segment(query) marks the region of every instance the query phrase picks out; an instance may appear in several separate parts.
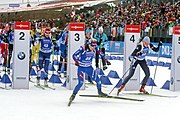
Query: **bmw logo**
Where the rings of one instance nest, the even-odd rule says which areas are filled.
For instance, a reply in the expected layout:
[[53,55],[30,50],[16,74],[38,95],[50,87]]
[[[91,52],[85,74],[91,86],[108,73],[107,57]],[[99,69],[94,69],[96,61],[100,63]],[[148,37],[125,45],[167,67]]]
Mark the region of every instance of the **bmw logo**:
[[18,59],[23,60],[25,57],[25,53],[23,52],[19,52],[18,57]]
[[177,62],[180,63],[180,55],[177,59]]

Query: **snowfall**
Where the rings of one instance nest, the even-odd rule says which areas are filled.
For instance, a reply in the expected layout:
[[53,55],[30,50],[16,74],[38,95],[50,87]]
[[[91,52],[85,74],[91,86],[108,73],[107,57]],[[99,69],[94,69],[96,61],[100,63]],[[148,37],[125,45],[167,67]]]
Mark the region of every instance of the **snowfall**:
[[[143,95],[139,95],[125,94],[130,91],[122,91],[120,96],[124,97],[146,100],[142,102],[124,100],[118,99],[102,98],[98,98],[82,97],[78,95],[83,94],[93,94],[97,95],[97,90],[95,85],[85,84],[85,90],[80,90],[80,91],[73,102],[69,108],[67,104],[72,93],[72,91],[63,86],[65,79],[61,77],[62,84],[50,83],[49,82],[49,86],[56,88],[55,90],[47,89],[43,90],[35,87],[34,84],[36,83],[29,82],[29,90],[17,89],[11,89],[8,84],[0,83],[0,86],[9,88],[8,90],[0,89],[0,120],[99,120],[97,119],[106,120],[116,120],[114,119],[123,120],[179,120],[179,114],[178,116],[180,105],[180,92],[178,91],[174,92],[169,90],[161,89],[161,88],[166,81],[170,79],[170,72],[171,70],[167,67],[157,66],[156,74],[154,79],[154,75],[156,66],[149,66],[151,75],[149,76],[155,80],[154,81],[157,86],[153,86],[152,93],[155,94],[165,95],[172,96],[178,96],[174,98],[160,97]],[[103,72],[107,75],[112,70],[116,71],[120,78],[123,76],[123,60],[110,60],[112,65],[107,67],[109,68]],[[102,90],[108,94],[120,79],[110,78],[109,79],[112,85],[103,85]],[[159,61],[167,62],[171,62],[171,59],[159,57]],[[157,57],[148,57],[146,59],[157,60]],[[110,94],[116,96],[117,88]],[[152,87],[147,85],[146,89],[150,92]],[[141,71],[141,81],[144,76],[142,69]],[[35,75],[30,78],[35,82]],[[4,73],[1,70],[1,78]],[[43,80],[41,80],[41,81],[43,85]],[[57,69],[57,66],[54,67]],[[11,74],[9,77],[11,78]]]

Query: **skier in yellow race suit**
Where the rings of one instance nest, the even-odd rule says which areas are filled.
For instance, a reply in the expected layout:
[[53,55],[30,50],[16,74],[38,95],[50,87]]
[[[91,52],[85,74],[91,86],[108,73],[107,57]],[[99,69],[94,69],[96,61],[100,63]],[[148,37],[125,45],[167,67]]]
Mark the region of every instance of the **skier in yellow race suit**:
[[31,47],[32,50],[31,63],[35,62],[37,66],[38,62],[38,56],[40,49],[40,42],[42,38],[41,37],[40,31],[37,30],[36,34],[34,36],[34,41],[32,43],[32,49]]

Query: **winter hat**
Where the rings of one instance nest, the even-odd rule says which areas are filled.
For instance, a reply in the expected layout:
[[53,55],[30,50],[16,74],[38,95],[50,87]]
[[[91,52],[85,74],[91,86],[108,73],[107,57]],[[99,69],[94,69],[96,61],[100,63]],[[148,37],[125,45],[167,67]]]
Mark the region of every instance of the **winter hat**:
[[147,36],[146,35],[142,41],[148,43],[150,43],[150,38]]
[[103,32],[103,27],[99,27],[98,31],[101,32]]

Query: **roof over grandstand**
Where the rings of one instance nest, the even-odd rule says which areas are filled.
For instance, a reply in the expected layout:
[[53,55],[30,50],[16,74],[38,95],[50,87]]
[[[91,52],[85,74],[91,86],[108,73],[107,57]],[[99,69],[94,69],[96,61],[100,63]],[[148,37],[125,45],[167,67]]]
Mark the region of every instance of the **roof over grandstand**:
[[[26,11],[39,10],[52,8],[61,7],[73,6],[80,5],[91,6],[106,2],[115,1],[115,0],[19,0],[13,1],[15,0],[10,0],[6,2],[4,1],[6,0],[3,0],[0,4],[0,13],[9,12],[15,12]],[[10,4],[19,4],[19,7],[9,7]],[[27,7],[27,3],[28,4],[32,5],[29,7]],[[29,2],[25,2],[26,1],[30,1]],[[25,1],[23,2],[21,1]]]

